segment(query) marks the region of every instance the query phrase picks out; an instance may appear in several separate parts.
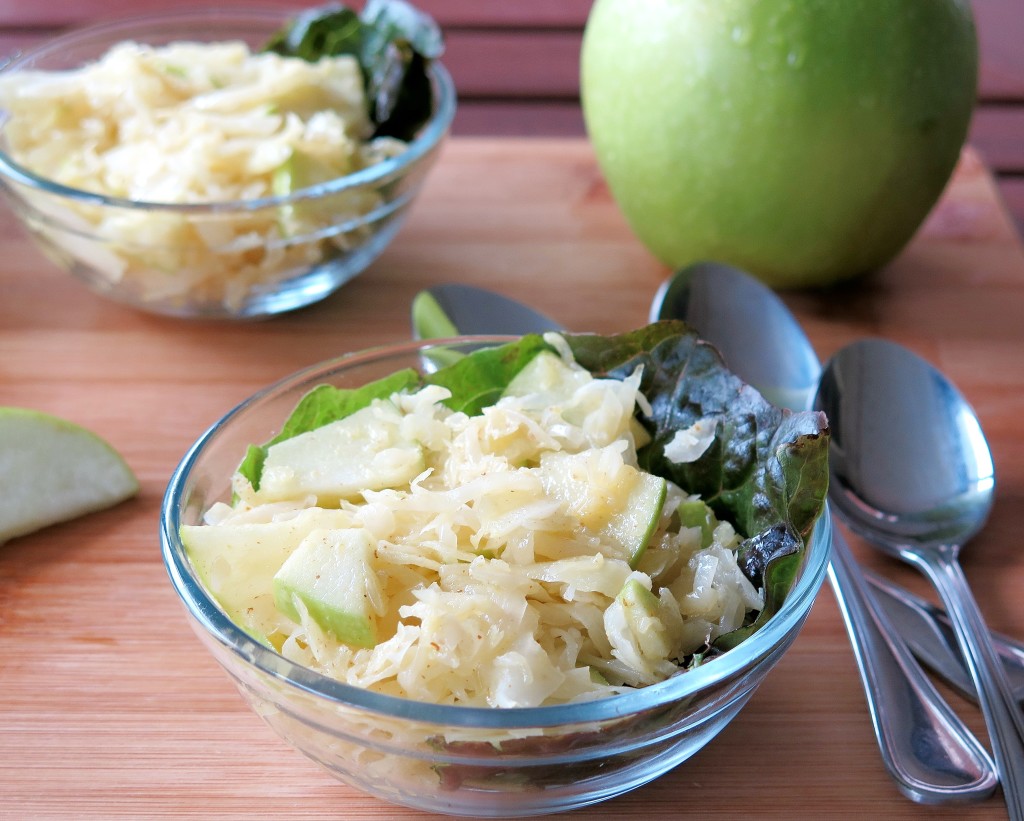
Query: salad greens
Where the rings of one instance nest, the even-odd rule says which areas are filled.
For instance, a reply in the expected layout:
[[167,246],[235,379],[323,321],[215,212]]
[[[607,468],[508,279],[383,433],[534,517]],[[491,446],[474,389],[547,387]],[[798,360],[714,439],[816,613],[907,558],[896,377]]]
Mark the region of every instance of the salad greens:
[[448,388],[453,395],[444,403],[453,410],[472,415],[479,414],[484,407],[495,403],[515,375],[540,351],[551,349],[540,336],[528,336],[504,346],[481,349],[468,356],[458,358],[450,365],[424,377],[412,369],[404,369],[355,389],[346,389],[325,385],[318,386],[303,397],[284,424],[280,433],[263,445],[251,445],[238,470],[258,491],[264,462],[269,446],[344,418],[369,405],[374,399],[386,399],[396,392],[406,390],[411,391],[428,384],[438,385]]
[[[780,607],[801,568],[806,540],[824,505],[828,483],[828,429],[824,415],[814,412],[793,413],[774,406],[728,370],[717,351],[684,323],[670,320],[616,336],[563,334],[578,363],[596,376],[623,379],[642,366],[641,391],[650,403],[652,413],[637,416],[652,438],[637,452],[641,467],[701,496],[717,517],[732,522],[744,540],[737,555],[742,571],[755,585],[765,589],[765,606],[754,622],[719,638],[700,662],[739,643],[758,628]],[[302,398],[276,438],[261,446],[251,446],[239,470],[257,488],[268,446],[342,418],[397,390],[413,390],[426,384],[441,385],[452,391],[447,406],[471,415],[494,403],[515,375],[540,351],[553,349],[539,335],[529,335],[505,345],[475,351],[434,372],[422,376],[409,368],[357,389],[340,389],[323,384]],[[694,462],[676,463],[666,456],[665,449],[676,433],[709,418],[717,424],[714,441]]]
[[408,141],[432,114],[433,95],[427,70],[431,61],[440,57],[444,50],[443,37],[434,19],[403,0],[369,0],[361,14],[340,3],[333,2],[301,12],[267,42],[264,50],[313,62],[325,56],[353,55],[357,59],[362,71],[370,118],[375,127],[374,137],[389,136]]
[[477,415],[487,406],[495,403],[512,380],[540,351],[552,349],[539,335],[529,335],[516,342],[497,347],[480,349],[425,377],[425,383],[447,387],[452,393],[452,397],[444,403],[454,410],[463,412],[469,415]]
[[[746,539],[739,549],[739,564],[752,583],[765,588],[765,605],[754,625],[718,638],[716,649],[728,649],[758,628],[779,609],[802,564],[802,547],[824,505],[828,484],[828,430],[825,415],[815,412],[792,413],[774,406],[727,369],[717,350],[682,323],[662,322],[613,338],[589,335],[566,337],[577,361],[597,376],[623,378],[643,365],[642,391],[652,405],[651,418],[641,420],[652,434],[652,441],[638,453],[641,467],[701,496],[720,518],[730,520]],[[665,447],[676,433],[709,416],[719,423],[714,442],[696,461],[679,464],[665,457]]]

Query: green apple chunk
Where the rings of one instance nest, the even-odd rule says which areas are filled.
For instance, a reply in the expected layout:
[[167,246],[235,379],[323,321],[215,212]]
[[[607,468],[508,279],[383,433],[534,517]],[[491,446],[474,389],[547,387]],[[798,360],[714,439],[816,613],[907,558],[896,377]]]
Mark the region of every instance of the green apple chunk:
[[619,465],[615,475],[610,477],[603,473],[604,465],[597,465],[600,451],[575,454],[556,452],[544,454],[538,469],[546,493],[564,503],[584,528],[616,548],[611,558],[623,559],[635,568],[658,525],[666,499],[667,483],[665,479],[624,464]]
[[504,396],[523,396],[533,394],[541,394],[553,404],[571,398],[578,388],[593,380],[592,374],[581,368],[572,368],[558,355],[549,351],[541,351],[529,361],[509,383],[503,392]]
[[693,500],[685,500],[678,505],[677,510],[681,526],[689,528],[695,527],[700,528],[701,540],[701,547],[705,548],[711,545],[715,528],[719,523],[714,513],[706,503],[698,498]]
[[977,43],[970,3],[959,0],[881,3],[876,0],[801,0],[794,2],[747,0],[596,0],[589,15],[581,50],[581,97],[587,130],[612,194],[637,236],[663,262],[676,268],[698,260],[715,259],[745,268],[777,288],[822,285],[862,274],[885,264],[907,243],[939,197],[957,162],[973,110],[977,73]]
[[181,528],[180,535],[187,554],[201,581],[232,620],[261,639],[274,632],[278,614],[273,604],[274,576],[306,536],[315,530],[349,527],[352,515],[340,510],[309,508],[293,517],[277,521],[211,525],[186,525]]
[[[272,180],[272,192],[277,195],[286,195],[345,176],[350,168],[336,167],[320,158],[295,149],[287,160],[275,170]],[[287,236],[300,235],[322,224],[329,224],[337,197],[325,199],[321,197],[302,200],[282,206],[280,210],[280,223],[283,233]]]
[[634,578],[629,578],[616,598],[622,606],[625,623],[635,640],[637,645],[642,654],[661,659],[671,654],[673,643],[668,628],[661,619],[661,606],[659,598]]
[[376,576],[374,542],[369,532],[361,528],[315,531],[305,538],[274,577],[275,602],[281,612],[297,623],[303,622],[303,612],[322,629],[332,634],[342,643],[358,647],[372,648],[377,642],[375,602],[379,602],[383,594]]
[[96,434],[69,421],[40,412],[23,408],[3,407],[0,411],[0,543],[47,526],[115,505],[136,494],[140,487],[134,473],[115,449]]
[[348,170],[341,168],[336,168],[323,160],[310,154],[294,149],[286,161],[275,170],[272,181],[273,192],[278,195],[286,195],[343,176]]
[[[512,379],[503,392],[503,396],[533,396],[534,404],[544,403],[550,406],[557,405],[570,400],[578,390],[594,379],[593,375],[584,369],[570,366],[558,355],[549,351],[541,351]],[[650,438],[648,433],[634,416],[630,421],[630,430],[637,448],[646,444]]]
[[419,339],[433,339],[459,336],[459,331],[432,293],[426,290],[418,293],[414,298],[411,309],[412,325]]
[[378,490],[407,485],[426,468],[422,445],[402,434],[402,415],[390,401],[377,401],[345,418],[278,443],[269,448],[263,468],[258,495],[259,501],[275,501],[314,495],[322,506],[336,505],[340,500],[358,497],[365,490]]

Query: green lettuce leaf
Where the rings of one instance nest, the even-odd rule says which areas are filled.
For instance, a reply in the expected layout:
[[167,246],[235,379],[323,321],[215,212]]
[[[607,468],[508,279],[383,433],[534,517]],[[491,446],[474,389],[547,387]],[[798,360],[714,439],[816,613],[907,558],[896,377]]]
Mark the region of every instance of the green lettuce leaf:
[[517,341],[497,347],[476,350],[426,377],[426,383],[447,387],[453,395],[445,404],[452,409],[471,415],[478,415],[483,408],[494,404],[514,377],[542,350],[552,350],[540,335],[527,335]]

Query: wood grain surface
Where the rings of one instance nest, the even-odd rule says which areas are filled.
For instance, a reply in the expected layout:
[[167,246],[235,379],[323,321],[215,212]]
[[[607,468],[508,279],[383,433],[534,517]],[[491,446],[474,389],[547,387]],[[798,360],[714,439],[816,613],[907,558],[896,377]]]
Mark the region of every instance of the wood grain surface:
[[[408,338],[408,305],[416,291],[433,283],[457,281],[489,286],[532,304],[573,329],[614,332],[642,325],[655,290],[668,272],[635,241],[609,197],[584,140],[455,139],[449,142],[419,203],[393,246],[366,273],[317,306],[275,319],[248,323],[189,322],[151,316],[104,301],[54,267],[31,245],[7,208],[0,210],[0,403],[36,408],[71,418],[108,438],[139,473],[140,496],[118,507],[0,545],[0,819],[274,818],[413,819],[428,815],[387,805],[336,782],[277,738],[248,708],[190,631],[161,562],[156,524],[168,476],[193,440],[223,413],[261,386],[307,364],[347,351]],[[1019,551],[1024,522],[1024,251],[983,164],[968,149],[942,202],[905,252],[883,271],[836,290],[785,294],[823,357],[864,335],[884,335],[906,344],[950,374],[974,405],[992,442],[998,475],[997,501],[989,525],[966,550],[963,563],[991,626],[1020,637],[1024,632],[1024,559]],[[668,819],[1005,818],[999,797],[970,807],[926,808],[901,798],[880,764],[853,658],[832,593],[825,587],[794,647],[725,732],[693,759],[646,788],[567,817]],[[853,541],[864,563],[926,594],[921,578]],[[984,739],[979,712],[952,695],[954,706]]]

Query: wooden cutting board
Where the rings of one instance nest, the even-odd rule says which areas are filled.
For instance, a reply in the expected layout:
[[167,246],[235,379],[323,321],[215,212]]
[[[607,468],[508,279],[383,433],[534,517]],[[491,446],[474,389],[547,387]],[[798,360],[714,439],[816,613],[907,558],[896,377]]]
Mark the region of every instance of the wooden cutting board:
[[[410,220],[390,250],[364,275],[316,307],[271,320],[247,323],[190,322],[150,316],[102,300],[52,266],[29,242],[7,209],[0,212],[0,403],[33,407],[72,418],[104,435],[120,449],[141,478],[142,493],[128,504],[0,545],[0,819],[140,817],[414,819],[429,815],[386,805],[336,782],[277,738],[248,708],[190,631],[161,564],[156,524],[165,482],[190,443],[221,415],[257,388],[300,367],[342,352],[408,338],[408,302],[421,287],[447,280],[485,285],[526,301],[573,329],[613,333],[644,324],[650,299],[668,272],[635,241],[609,197],[585,141],[451,140]],[[994,447],[999,493],[990,523],[965,552],[964,566],[993,628],[1024,636],[1024,558],[1020,553],[1024,505],[1024,252],[986,170],[968,149],[944,199],[907,250],[886,269],[860,282],[829,291],[785,295],[824,358],[855,337],[882,335],[901,341],[948,372],[975,406]],[[923,808],[902,798],[881,768],[852,654],[831,592],[825,588],[797,642],[738,718],[700,755],[644,789],[567,817],[676,819],[681,818],[1005,818],[1001,800],[959,808]],[[853,543],[863,562],[926,594],[916,574]],[[951,702],[984,739],[979,712],[952,695]]]

